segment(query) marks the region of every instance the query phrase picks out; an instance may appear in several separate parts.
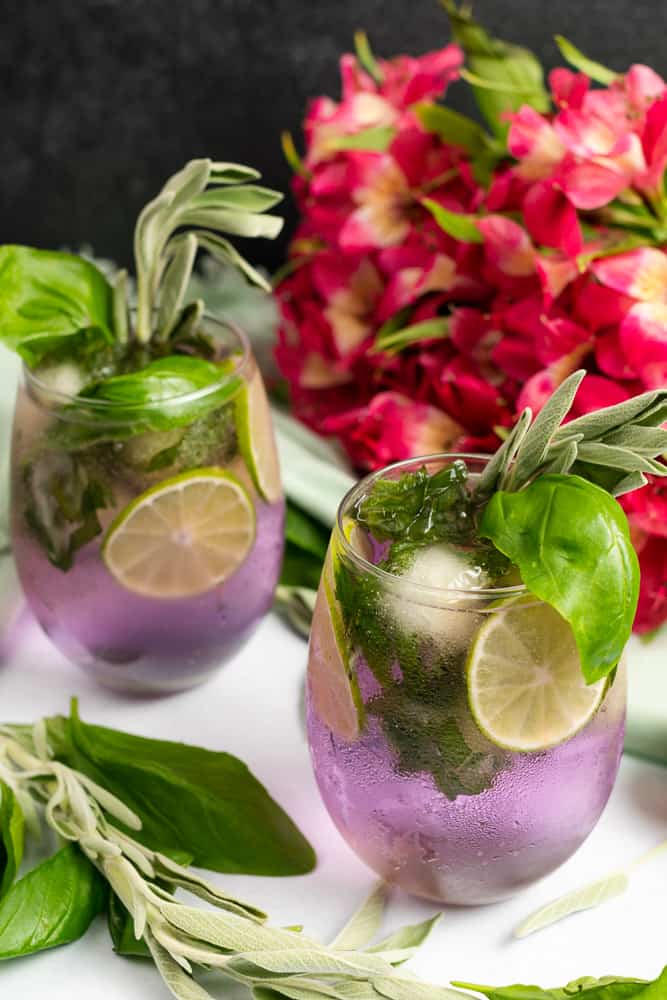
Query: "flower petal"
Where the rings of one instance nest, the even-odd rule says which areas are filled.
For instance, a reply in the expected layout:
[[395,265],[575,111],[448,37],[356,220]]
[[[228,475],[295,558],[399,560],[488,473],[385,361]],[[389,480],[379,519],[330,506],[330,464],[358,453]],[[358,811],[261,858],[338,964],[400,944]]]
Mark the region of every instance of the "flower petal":
[[642,302],[632,307],[621,325],[620,336],[621,345],[629,363],[635,370],[647,388],[664,388],[667,384],[667,302]]
[[667,253],[651,247],[644,247],[596,261],[592,264],[592,271],[602,284],[645,302],[667,302]]

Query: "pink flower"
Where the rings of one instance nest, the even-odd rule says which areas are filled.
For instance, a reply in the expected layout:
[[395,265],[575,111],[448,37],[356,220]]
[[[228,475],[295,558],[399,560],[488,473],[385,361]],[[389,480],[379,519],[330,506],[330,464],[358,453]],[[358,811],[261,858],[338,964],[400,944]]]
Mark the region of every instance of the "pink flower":
[[535,242],[560,250],[567,256],[576,256],[582,249],[583,241],[576,209],[557,183],[551,180],[544,180],[533,185],[524,198],[523,206],[524,218],[528,231]]
[[620,344],[630,367],[634,370],[648,388],[659,388],[667,384],[667,254],[660,250],[646,247],[597,261],[592,266],[593,273],[605,285],[638,301],[627,313],[620,326]]
[[638,607],[633,628],[640,633],[652,631],[664,623],[667,618],[667,538],[655,536],[648,536],[636,541],[639,558],[641,577],[641,586]]
[[445,451],[451,448],[461,434],[462,428],[445,414],[430,405],[414,401],[397,392],[383,392],[374,396],[368,405],[327,419],[322,427],[325,433],[343,435],[346,447],[351,458],[359,467],[370,469],[379,468],[393,461],[411,457]]
[[394,106],[402,110],[408,108],[418,102],[442,97],[450,83],[457,79],[464,60],[463,52],[458,45],[449,45],[442,49],[431,52],[417,58],[402,56],[380,63],[381,80],[380,91],[390,102]]
[[480,220],[477,225],[484,237],[485,248],[488,260],[501,275],[514,278],[523,278],[535,275],[536,259],[536,251],[526,231],[515,222],[500,215],[491,214]]
[[512,118],[508,139],[508,151],[520,161],[515,173],[526,180],[540,180],[550,177],[565,155],[567,149],[557,130],[549,120],[529,106],[523,106]]

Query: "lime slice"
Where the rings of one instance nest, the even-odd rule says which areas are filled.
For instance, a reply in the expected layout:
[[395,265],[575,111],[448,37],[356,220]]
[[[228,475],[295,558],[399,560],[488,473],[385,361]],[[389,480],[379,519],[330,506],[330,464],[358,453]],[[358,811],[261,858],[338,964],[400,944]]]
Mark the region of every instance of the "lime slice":
[[565,620],[549,605],[510,601],[506,610],[491,613],[474,638],[467,662],[468,705],[479,728],[494,744],[516,752],[529,752],[547,749],[567,741],[585,726],[597,712],[606,691],[606,678],[590,686],[585,683],[573,634]]
[[236,426],[240,451],[251,475],[254,484],[261,497],[271,504],[282,496],[282,487],[277,453],[273,433],[270,410],[260,372],[256,369],[248,382],[244,383],[236,398]]
[[220,468],[203,468],[184,473],[161,482],[138,497],[121,512],[109,528],[102,549],[103,559],[110,573],[126,589],[145,596],[163,599],[191,597],[205,592],[227,580],[243,562],[252,546],[255,538],[255,510],[247,492],[236,477]]
[[335,735],[348,742],[355,740],[360,734],[360,718],[363,707],[356,679],[351,668],[340,608],[335,595],[331,546],[327,556],[313,615],[309,655],[308,678],[310,694],[316,713]]

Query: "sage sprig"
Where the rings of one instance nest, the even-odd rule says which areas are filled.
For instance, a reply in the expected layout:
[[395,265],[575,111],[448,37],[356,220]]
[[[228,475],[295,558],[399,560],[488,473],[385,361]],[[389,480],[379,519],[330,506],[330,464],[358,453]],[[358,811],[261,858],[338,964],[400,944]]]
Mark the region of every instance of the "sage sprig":
[[475,492],[479,499],[486,499],[497,491],[515,492],[525,487],[538,476],[553,472],[560,474],[578,473],[602,486],[616,497],[647,484],[646,475],[667,476],[667,465],[658,459],[667,452],[667,431],[661,428],[667,418],[667,389],[650,391],[619,404],[596,411],[563,424],[586,372],[580,370],[569,376],[553,394],[534,419],[530,408],[525,409],[506,439],[496,452],[478,481]]
[[221,233],[250,237],[275,238],[284,223],[278,216],[262,214],[282,200],[281,193],[248,183],[261,176],[254,169],[231,163],[213,162],[207,158],[192,161],[167,181],[159,194],[144,207],[137,221],[134,241],[137,287],[136,337],[139,342],[147,342],[153,334],[153,322],[159,339],[167,339],[179,321],[183,299],[189,283],[198,249],[203,248],[220,260],[239,268],[250,281],[269,291],[269,284],[238,252]]

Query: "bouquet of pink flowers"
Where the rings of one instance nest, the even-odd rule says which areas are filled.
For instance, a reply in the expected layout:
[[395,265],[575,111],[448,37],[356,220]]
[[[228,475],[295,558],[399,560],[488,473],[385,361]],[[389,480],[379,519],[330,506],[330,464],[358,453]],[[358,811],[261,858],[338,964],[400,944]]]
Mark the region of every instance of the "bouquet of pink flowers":
[[[540,65],[529,51],[494,39],[450,0],[444,0],[456,42],[424,56],[376,60],[363,33],[356,36],[356,53],[341,58],[342,99],[319,98],[311,103],[304,122],[306,155],[301,160],[287,135],[284,148],[295,170],[294,189],[302,217],[277,291],[283,316],[276,354],[296,415],[320,434],[337,435],[358,468],[371,468],[411,456],[450,449],[480,451],[494,449],[524,405],[536,410],[571,371],[587,369],[571,418],[667,383],[667,84],[653,69],[637,64],[618,74],[588,59],[563,38],[557,41],[570,67],[552,71],[547,90]],[[642,591],[635,628],[650,631],[667,619],[667,487],[652,479],[649,458],[645,468],[651,487],[623,496],[641,563]],[[473,87],[486,127],[439,102],[450,83],[462,77]]]

